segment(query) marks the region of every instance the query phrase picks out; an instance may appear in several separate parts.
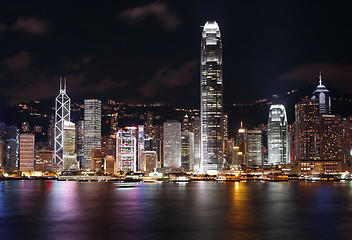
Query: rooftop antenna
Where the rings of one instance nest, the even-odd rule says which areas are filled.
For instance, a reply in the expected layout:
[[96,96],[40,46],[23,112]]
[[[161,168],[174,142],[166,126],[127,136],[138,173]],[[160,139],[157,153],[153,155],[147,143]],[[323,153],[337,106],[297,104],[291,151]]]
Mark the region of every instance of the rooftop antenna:
[[66,91],[66,77],[64,78],[60,77],[60,92],[61,92],[65,93]]
[[322,79],[321,72],[320,70],[319,81],[319,85],[322,85]]

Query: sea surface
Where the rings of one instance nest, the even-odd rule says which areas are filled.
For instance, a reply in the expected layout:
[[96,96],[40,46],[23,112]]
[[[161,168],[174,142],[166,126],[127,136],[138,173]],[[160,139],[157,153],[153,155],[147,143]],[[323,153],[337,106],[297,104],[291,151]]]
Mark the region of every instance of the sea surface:
[[160,182],[154,183],[73,182],[67,182],[30,180],[0,182],[0,239],[83,239],[184,239],[212,239],[216,240],[225,239],[296,239],[352,239],[352,182],[235,182],[227,183],[207,182],[173,183]]

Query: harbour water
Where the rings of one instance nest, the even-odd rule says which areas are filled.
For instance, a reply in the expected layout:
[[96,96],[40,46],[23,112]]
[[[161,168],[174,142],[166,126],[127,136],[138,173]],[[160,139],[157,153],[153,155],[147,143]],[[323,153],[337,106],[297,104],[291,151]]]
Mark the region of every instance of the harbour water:
[[1,181],[0,186],[0,239],[143,239],[280,239],[352,239],[352,182],[231,182],[227,183],[209,182],[174,183],[159,182],[151,183],[73,182],[19,180],[17,181]]

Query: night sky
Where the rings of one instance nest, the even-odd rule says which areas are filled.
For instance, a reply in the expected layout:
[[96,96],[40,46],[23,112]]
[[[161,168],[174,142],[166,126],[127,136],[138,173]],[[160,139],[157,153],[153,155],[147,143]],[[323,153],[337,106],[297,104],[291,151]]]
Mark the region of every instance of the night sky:
[[160,101],[174,106],[189,107],[199,107],[199,68],[201,27],[208,20],[218,21],[222,35],[224,68],[224,103],[226,108],[237,102],[246,102],[303,86],[312,80],[318,82],[319,71],[322,71],[324,84],[352,93],[352,21],[351,6],[343,1],[182,1],[32,1],[24,0],[2,2],[0,9],[0,99],[2,107],[29,100],[53,98],[58,94],[59,76],[67,77],[69,95],[73,97],[86,98],[102,98],[109,97],[128,103],[149,103]]

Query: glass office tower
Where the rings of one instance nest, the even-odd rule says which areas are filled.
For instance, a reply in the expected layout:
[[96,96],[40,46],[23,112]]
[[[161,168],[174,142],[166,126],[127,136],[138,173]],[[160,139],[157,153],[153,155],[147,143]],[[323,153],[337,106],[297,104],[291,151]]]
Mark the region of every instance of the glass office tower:
[[201,173],[214,174],[221,170],[223,154],[223,117],[222,78],[222,46],[219,25],[214,21],[207,21],[202,31],[201,52],[201,64],[200,68],[201,74],[201,151],[201,162],[200,171]]
[[282,164],[286,164],[290,163],[289,144],[289,139],[287,119],[285,108],[283,105],[279,104],[280,105],[271,105],[269,112],[268,129],[268,160],[269,164],[275,164],[273,165]]

